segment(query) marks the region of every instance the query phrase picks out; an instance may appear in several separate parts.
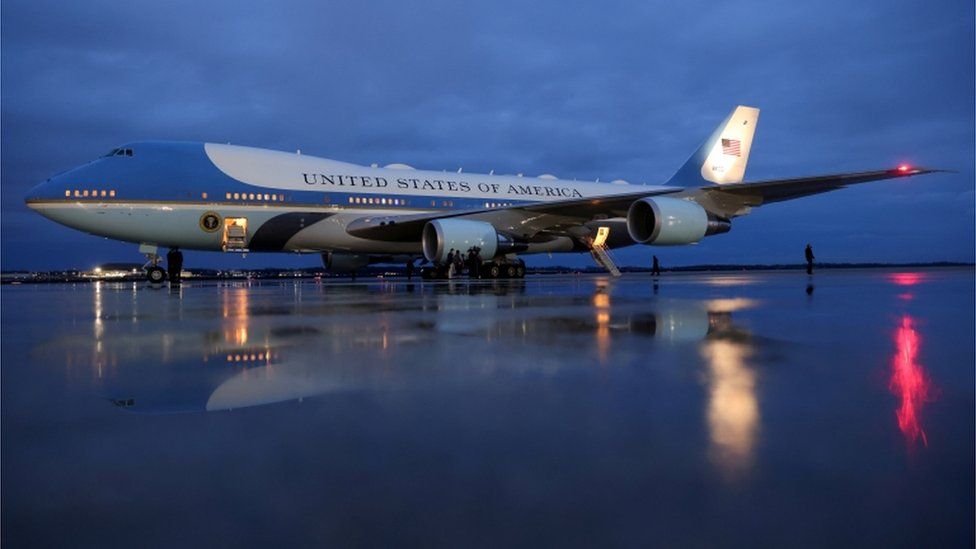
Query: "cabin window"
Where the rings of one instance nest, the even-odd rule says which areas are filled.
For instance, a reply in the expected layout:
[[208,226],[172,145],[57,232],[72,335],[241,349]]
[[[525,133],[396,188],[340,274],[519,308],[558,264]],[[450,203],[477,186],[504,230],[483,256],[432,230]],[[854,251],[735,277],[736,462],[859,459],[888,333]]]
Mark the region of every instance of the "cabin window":
[[[202,199],[207,199],[208,197],[208,193],[204,192],[202,194],[201,192]],[[103,192],[103,197],[104,195],[104,190]]]
[[109,196],[111,197],[115,197],[116,195],[116,191],[114,190],[110,190],[109,192]]

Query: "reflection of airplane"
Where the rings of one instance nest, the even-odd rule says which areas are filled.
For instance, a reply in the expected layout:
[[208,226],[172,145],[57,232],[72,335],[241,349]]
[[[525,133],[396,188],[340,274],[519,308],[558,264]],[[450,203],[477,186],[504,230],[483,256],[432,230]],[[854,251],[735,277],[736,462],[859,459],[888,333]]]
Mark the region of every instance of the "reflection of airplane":
[[638,244],[679,245],[695,243],[707,236],[730,231],[732,218],[747,214],[751,207],[821,193],[864,182],[923,174],[935,171],[903,165],[895,169],[747,183],[743,179],[760,110],[739,105],[665,185],[606,184],[563,180],[547,175],[527,177],[419,171],[402,164],[363,166],[296,154],[210,143],[145,142],[125,145],[96,160],[53,177],[32,189],[26,199],[29,207],[62,224],[98,235],[139,244],[150,259],[149,280],[162,281],[166,275],[158,265],[158,245],[217,251],[279,251],[322,252],[327,268],[347,272],[377,262],[425,260],[443,262],[452,248],[463,252],[479,246],[489,276],[522,277],[524,269],[514,254],[591,251],[598,262],[617,274],[606,248]]
[[[164,332],[135,338],[128,334],[114,338],[109,331],[93,341],[75,340],[44,345],[45,352],[73,352],[83,356],[96,355],[93,366],[106,354],[113,358],[113,367],[98,378],[99,393],[120,407],[132,412],[157,413],[224,410],[302,399],[335,391],[359,388],[382,379],[383,386],[408,381],[409,376],[419,375],[417,368],[396,368],[414,350],[421,357],[430,358],[423,350],[426,338],[436,337],[431,330],[456,336],[513,339],[545,345],[583,336],[605,338],[628,335],[679,345],[742,340],[749,335],[732,323],[732,312],[751,305],[741,300],[713,301],[662,300],[620,306],[611,313],[597,303],[596,311],[571,299],[563,305],[543,295],[538,308],[520,292],[521,282],[506,290],[486,288],[488,293],[452,293],[448,290],[417,296],[415,312],[404,312],[403,320],[316,323],[312,326],[268,324],[246,314],[250,308],[232,291],[228,291],[222,329],[199,336],[192,329],[166,324]],[[143,357],[160,355],[174,348],[166,365]],[[526,300],[513,309],[513,299]],[[564,312],[552,317],[553,310]]]

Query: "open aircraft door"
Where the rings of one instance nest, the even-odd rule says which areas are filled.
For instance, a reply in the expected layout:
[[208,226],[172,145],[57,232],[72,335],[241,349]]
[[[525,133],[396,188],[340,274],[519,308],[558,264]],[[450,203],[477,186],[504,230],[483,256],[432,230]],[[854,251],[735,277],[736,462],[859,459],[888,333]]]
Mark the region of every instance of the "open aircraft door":
[[224,220],[224,225],[222,245],[223,251],[228,252],[247,252],[248,240],[247,217],[226,217]]

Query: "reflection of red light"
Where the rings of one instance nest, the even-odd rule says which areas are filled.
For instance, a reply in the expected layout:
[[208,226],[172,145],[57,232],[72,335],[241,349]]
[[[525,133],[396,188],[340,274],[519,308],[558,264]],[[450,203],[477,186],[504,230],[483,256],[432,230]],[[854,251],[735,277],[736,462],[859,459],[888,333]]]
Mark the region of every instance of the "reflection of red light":
[[895,332],[896,349],[890,383],[890,388],[894,394],[900,398],[900,406],[896,412],[899,428],[907,439],[913,443],[920,439],[927,447],[927,439],[920,423],[920,412],[924,403],[930,400],[931,384],[923,368],[916,361],[920,340],[918,334],[913,328],[913,318],[905,314],[900,327]]
[[890,281],[897,285],[904,286],[912,286],[922,282],[924,276],[920,273],[914,273],[911,272],[907,273],[894,273],[889,275],[888,277]]

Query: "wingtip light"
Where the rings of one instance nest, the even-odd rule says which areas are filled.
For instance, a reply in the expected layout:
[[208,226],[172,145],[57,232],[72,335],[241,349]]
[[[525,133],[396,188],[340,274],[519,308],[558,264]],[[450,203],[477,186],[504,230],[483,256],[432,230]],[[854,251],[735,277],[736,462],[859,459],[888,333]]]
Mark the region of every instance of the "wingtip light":
[[900,172],[907,172],[912,168],[908,165],[906,164],[902,164],[898,166],[897,170]]

